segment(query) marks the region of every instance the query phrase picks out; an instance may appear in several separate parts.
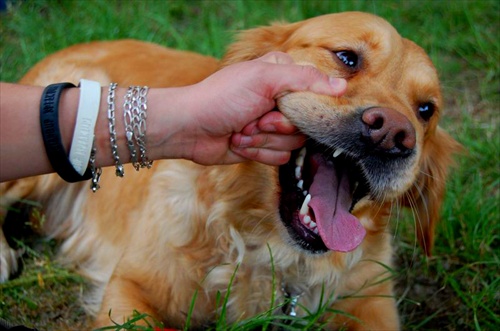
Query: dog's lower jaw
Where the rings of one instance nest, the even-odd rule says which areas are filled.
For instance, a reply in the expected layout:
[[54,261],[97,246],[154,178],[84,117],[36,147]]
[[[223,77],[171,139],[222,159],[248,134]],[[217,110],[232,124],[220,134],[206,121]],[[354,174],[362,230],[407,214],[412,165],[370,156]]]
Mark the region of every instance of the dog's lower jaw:
[[314,254],[321,254],[330,250],[346,252],[353,250],[360,244],[365,234],[364,230],[358,220],[350,212],[358,201],[367,194],[367,185],[364,179],[359,177],[355,164],[345,159],[338,150],[331,155],[325,155],[328,147],[320,148],[314,143],[309,143],[306,147],[294,152],[290,162],[280,167],[279,171],[280,201],[279,208],[281,220],[287,229],[296,246]]

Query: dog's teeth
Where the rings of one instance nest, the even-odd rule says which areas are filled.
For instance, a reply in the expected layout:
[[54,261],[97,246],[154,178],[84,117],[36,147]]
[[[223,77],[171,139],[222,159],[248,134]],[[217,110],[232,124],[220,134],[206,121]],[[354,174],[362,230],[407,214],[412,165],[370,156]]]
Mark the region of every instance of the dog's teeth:
[[303,193],[304,196],[307,196],[308,195],[308,191],[306,190],[304,190]]
[[300,155],[303,159],[305,156],[307,151],[306,147],[303,147],[299,152],[299,157]]
[[299,156],[298,158],[297,156],[296,162],[296,166],[298,167],[302,167],[303,165],[304,159]]
[[313,230],[313,231],[317,236],[319,233],[319,231],[317,227],[316,226]]
[[309,225],[310,228],[312,229],[317,227],[317,226],[316,222],[315,222],[311,220],[310,224]]
[[301,177],[301,169],[298,165],[295,169],[295,175],[296,179],[300,179]]
[[301,149],[297,158],[296,159],[296,165],[300,167],[302,167],[303,166],[306,153],[306,149],[305,147]]
[[339,148],[335,150],[333,154],[333,158],[335,158],[339,156],[344,150],[341,148]]
[[308,203],[309,203],[311,199],[311,195],[309,193],[305,198],[303,203],[300,209],[299,214],[302,215],[307,215],[307,214],[309,210]]
[[303,219],[304,223],[307,225],[311,223],[312,221],[310,216],[309,215],[305,215]]
[[303,190],[303,180],[302,179],[298,181],[297,186],[299,189]]

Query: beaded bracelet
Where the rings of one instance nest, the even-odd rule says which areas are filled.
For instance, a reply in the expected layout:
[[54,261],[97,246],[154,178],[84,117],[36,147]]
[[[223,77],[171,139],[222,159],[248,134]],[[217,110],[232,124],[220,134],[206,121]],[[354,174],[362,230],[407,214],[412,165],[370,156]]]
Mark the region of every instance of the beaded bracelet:
[[92,173],[88,167],[83,176],[79,174],[72,165],[63,146],[60,131],[58,117],[60,95],[65,88],[76,87],[73,83],[58,83],[47,86],[44,90],[42,94],[40,106],[40,117],[41,131],[46,152],[51,165],[61,178],[68,182],[75,182],[87,180],[92,178]]

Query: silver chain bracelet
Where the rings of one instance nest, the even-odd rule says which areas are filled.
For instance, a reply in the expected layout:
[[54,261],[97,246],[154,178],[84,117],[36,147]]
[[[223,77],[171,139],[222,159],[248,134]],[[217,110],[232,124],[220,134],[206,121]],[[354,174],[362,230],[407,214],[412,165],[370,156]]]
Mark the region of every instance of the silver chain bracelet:
[[115,115],[115,90],[117,86],[117,83],[110,83],[108,91],[109,92],[107,100],[108,108],[108,117],[110,138],[110,142],[112,151],[112,155],[115,162],[116,171],[115,172],[116,176],[123,177],[124,175],[124,168],[120,161],[118,153],[118,149],[116,136]]
[[99,167],[96,168],[95,164],[96,152],[95,142],[95,138],[94,136],[94,141],[92,147],[91,153],[89,161],[89,165],[91,172],[92,176],[90,188],[95,193],[100,187],[99,183],[100,177],[102,173],[102,169],[103,168]]
[[152,165],[152,161],[149,161],[146,154],[146,129],[147,107],[147,99],[148,87],[144,86],[138,91],[137,102],[138,112],[136,118],[134,129],[134,132],[139,149],[140,153],[140,164],[141,168],[147,167],[149,169]]
[[[148,160],[146,153],[146,129],[147,107],[147,99],[148,87],[130,86],[125,96],[124,109],[124,118],[127,143],[131,156],[131,160],[136,170],[146,167],[151,168],[153,162]],[[140,156],[140,162],[138,162],[138,156],[135,148],[134,139],[139,148]]]
[[131,161],[135,169],[139,171],[139,165],[137,162],[137,154],[133,138],[134,138],[134,125],[135,119],[133,101],[133,88],[134,87],[130,86],[124,98],[124,103],[123,107],[125,128],[126,133],[127,145],[130,152],[131,157]]

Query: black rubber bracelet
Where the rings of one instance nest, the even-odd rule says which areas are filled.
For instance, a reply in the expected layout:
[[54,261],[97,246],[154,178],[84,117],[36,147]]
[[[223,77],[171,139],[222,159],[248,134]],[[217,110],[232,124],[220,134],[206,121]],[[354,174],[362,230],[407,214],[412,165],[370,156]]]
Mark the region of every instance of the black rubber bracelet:
[[93,177],[88,167],[83,176],[76,171],[69,160],[63,145],[60,133],[58,117],[58,111],[59,101],[61,93],[65,88],[77,87],[70,83],[59,83],[47,86],[43,92],[41,99],[40,110],[40,118],[41,130],[47,156],[53,168],[61,178],[68,182],[77,182],[87,180]]

